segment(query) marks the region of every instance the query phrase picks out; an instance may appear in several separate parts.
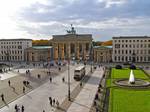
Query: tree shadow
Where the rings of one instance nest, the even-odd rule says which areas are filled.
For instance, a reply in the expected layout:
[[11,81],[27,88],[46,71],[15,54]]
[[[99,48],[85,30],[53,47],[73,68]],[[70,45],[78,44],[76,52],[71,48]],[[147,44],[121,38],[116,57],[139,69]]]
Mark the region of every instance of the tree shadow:
[[5,106],[9,107],[10,106],[6,103],[5,99],[3,102],[5,105]]
[[14,87],[10,85],[10,86],[13,90],[14,93],[18,95],[20,95],[16,92],[15,88],[16,87]]

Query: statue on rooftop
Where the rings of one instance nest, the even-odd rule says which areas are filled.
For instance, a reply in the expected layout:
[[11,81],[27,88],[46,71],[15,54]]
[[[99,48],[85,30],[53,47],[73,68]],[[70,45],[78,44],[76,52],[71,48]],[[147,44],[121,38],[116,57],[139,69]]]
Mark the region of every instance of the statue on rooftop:
[[71,25],[71,30],[66,30],[68,34],[76,34],[76,30],[74,28],[72,24]]

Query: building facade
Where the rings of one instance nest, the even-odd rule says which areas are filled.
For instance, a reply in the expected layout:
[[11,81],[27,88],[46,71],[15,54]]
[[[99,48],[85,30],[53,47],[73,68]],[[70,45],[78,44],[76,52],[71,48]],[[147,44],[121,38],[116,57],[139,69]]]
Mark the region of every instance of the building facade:
[[134,62],[150,62],[150,37],[144,36],[134,37],[130,36],[132,37],[113,37],[113,54],[112,56],[113,62],[131,62],[129,61]]
[[57,60],[73,59],[80,60],[87,60],[85,59],[89,58],[90,49],[92,44],[92,35],[90,34],[76,34],[76,32],[72,26],[72,29],[70,31],[66,31],[69,33],[65,35],[53,35],[53,39],[51,41],[53,45],[52,44],[54,51],[54,59]]
[[113,61],[112,60],[112,46],[95,46],[93,50],[94,54],[94,62],[97,63],[105,63]]
[[53,53],[52,55],[53,51],[51,50],[53,50],[51,46],[32,46],[34,47],[27,48],[25,51],[25,58],[28,63],[33,62],[47,62],[51,60],[52,60]]
[[32,40],[30,39],[0,39],[0,61],[25,61],[25,54],[24,52],[26,48],[31,47],[32,47]]

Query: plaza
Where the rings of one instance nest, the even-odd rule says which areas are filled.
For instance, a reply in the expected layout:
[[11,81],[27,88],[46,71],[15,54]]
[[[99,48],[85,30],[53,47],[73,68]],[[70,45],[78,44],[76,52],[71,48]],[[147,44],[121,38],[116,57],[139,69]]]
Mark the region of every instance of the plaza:
[[[20,108],[23,104],[25,108],[25,111],[30,112],[40,112],[44,110],[47,112],[55,112],[53,111],[60,112],[66,111],[71,112],[76,112],[76,106],[80,106],[73,103],[77,101],[77,102],[83,104],[79,107],[79,111],[85,111],[85,112],[89,111],[93,104],[93,100],[94,100],[97,89],[104,72],[102,68],[98,68],[91,73],[91,65],[86,65],[86,80],[83,80],[83,87],[80,87],[80,81],[76,81],[73,79],[74,73],[75,68],[84,64],[79,64],[75,63],[74,65],[70,64],[70,84],[71,100],[73,101],[68,101],[68,66],[62,66],[60,71],[59,72],[58,67],[55,66],[50,68],[50,70],[41,66],[37,66],[35,67],[32,65],[24,65],[24,67],[16,67],[16,69],[12,68],[9,72],[1,74],[2,80],[1,78],[0,85],[0,94],[4,94],[5,102],[1,101],[0,102],[0,108],[1,106],[0,112],[10,112],[15,111],[14,106],[15,108],[16,103]],[[49,101],[49,97],[56,98],[54,99],[59,101],[59,108],[57,108],[55,104],[55,106],[50,106]],[[27,79],[30,83],[30,87],[26,87],[25,94],[22,91],[23,84],[22,82]],[[41,74],[41,79],[37,79],[37,74]],[[28,69],[30,71],[30,75],[25,73]],[[8,85],[8,80],[12,81],[11,82],[11,86]],[[66,82],[62,82],[62,77],[64,77]],[[49,81],[49,77],[52,77],[52,82]],[[48,71],[51,71],[51,74],[47,74]],[[15,91],[11,88],[15,87]],[[89,96],[90,94],[91,98],[89,100]],[[92,93],[91,95],[91,91],[93,91]],[[89,103],[86,102],[88,101]]]

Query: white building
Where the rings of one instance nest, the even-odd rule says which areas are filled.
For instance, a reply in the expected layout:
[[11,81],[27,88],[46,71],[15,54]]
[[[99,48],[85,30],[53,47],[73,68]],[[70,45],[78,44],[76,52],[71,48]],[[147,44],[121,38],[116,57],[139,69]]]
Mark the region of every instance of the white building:
[[134,36],[136,37],[130,36],[132,37],[113,37],[113,52],[112,56],[113,62],[130,62],[128,61],[137,62],[150,62],[150,37],[144,36]]
[[25,56],[24,52],[26,48],[31,47],[32,47],[32,40],[30,39],[0,39],[0,59],[1,63],[3,61],[25,61]]

